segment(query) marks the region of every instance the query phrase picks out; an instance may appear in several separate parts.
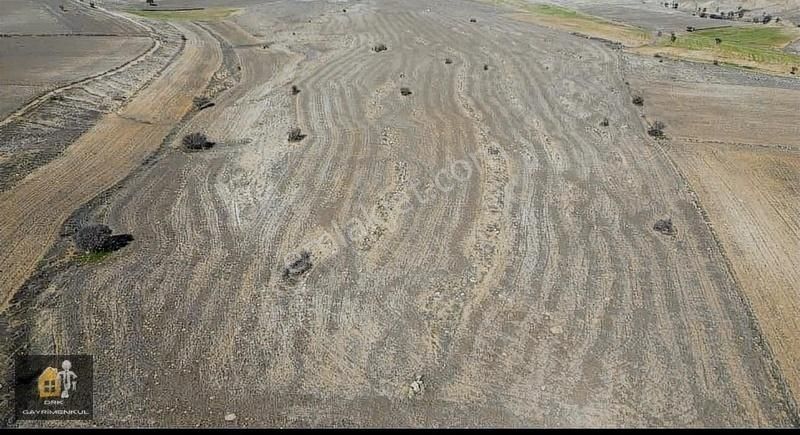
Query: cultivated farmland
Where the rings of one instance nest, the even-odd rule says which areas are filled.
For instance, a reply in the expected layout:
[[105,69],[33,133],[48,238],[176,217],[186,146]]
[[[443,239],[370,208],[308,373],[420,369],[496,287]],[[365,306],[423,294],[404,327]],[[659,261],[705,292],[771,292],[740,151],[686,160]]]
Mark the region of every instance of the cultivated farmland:
[[[788,427],[800,425],[796,314],[800,293],[796,269],[798,237],[798,79],[790,71],[795,55],[780,51],[797,40],[793,29],[735,21],[724,29],[684,32],[685,23],[706,20],[655,2],[603,6],[605,13],[578,2],[372,0],[339,2],[166,0],[151,8],[138,1],[117,0],[95,5],[68,0],[69,20],[39,4],[13,0],[41,33],[77,22],[113,30],[114,36],[91,35],[81,26],[52,61],[41,39],[20,39],[16,64],[2,65],[19,81],[0,92],[5,111],[0,127],[0,361],[10,368],[19,354],[91,354],[94,359],[94,421],[68,425],[172,427],[531,427]],[[12,392],[1,390],[0,417],[10,426],[35,427],[65,424],[15,419]],[[126,238],[115,249],[87,248],[86,227]],[[90,57],[92,49],[108,50],[113,56]],[[754,50],[778,57],[743,58]],[[69,76],[54,80],[47,67]],[[13,384],[11,370],[0,383]]]

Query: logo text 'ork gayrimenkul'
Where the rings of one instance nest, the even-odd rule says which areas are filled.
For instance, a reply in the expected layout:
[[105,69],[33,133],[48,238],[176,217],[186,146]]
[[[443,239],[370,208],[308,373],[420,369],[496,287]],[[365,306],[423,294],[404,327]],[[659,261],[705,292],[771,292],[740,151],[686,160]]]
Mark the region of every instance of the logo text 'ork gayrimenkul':
[[93,363],[91,355],[20,355],[15,360],[15,395],[16,399],[15,414],[17,419],[46,419],[83,420],[92,419],[93,407],[92,395],[93,391]]

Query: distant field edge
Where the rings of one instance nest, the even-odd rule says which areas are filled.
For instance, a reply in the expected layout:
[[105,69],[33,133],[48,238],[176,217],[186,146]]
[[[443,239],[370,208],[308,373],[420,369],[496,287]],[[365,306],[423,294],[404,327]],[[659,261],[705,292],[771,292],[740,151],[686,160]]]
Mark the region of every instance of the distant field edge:
[[224,19],[238,13],[241,10],[237,8],[211,7],[213,8],[181,8],[159,9],[127,9],[124,12],[145,18],[169,21],[215,21]]
[[530,3],[524,0],[474,0],[481,3],[505,7],[512,19],[529,22],[564,31],[579,36],[619,43],[628,51],[642,55],[658,56],[693,62],[710,63],[721,66],[739,68],[775,75],[800,77],[800,55],[788,52],[784,49],[800,40],[800,29],[792,27],[773,25],[733,26],[719,26],[678,33],[673,41],[671,35],[660,35],[656,37],[648,30],[625,23],[607,20],[559,5],[547,3]]
[[628,47],[637,47],[645,45],[651,42],[652,36],[650,31],[633,25],[609,20],[594,16],[558,5],[543,3],[530,3],[523,0],[476,0],[483,3],[505,6],[510,13],[511,18],[521,21],[525,21],[561,30],[619,43]]

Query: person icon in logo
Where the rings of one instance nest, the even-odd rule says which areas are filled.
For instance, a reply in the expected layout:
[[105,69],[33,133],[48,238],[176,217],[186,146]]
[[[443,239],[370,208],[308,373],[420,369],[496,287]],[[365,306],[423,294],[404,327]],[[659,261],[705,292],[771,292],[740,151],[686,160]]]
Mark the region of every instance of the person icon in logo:
[[60,383],[61,387],[61,398],[69,398],[69,390],[75,391],[77,382],[77,376],[71,369],[71,362],[65,359],[62,363],[62,369],[64,370],[58,372],[58,376]]

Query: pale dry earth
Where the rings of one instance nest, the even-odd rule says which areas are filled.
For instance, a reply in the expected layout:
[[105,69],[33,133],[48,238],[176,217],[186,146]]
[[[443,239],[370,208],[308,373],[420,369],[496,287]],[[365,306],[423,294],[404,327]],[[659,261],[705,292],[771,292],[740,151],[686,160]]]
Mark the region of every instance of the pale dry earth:
[[37,36],[0,37],[0,92],[4,93],[0,106],[0,119],[5,117],[25,104],[41,93],[117,68],[143,54],[152,47],[152,40],[147,37],[118,37],[58,36],[45,37]]
[[75,209],[122,180],[129,171],[140,164],[160,143],[191,106],[192,93],[201,94],[220,61],[219,47],[215,40],[206,32],[194,25],[187,25],[181,30],[188,36],[185,48],[176,61],[124,108],[107,116],[68,148],[60,157],[49,164],[36,170],[8,190],[0,193],[0,240],[5,248],[0,256],[0,263],[3,267],[0,283],[4,305],[13,295],[13,290],[19,287],[31,273],[57,235],[60,226]]
[[[795,426],[799,418],[775,346],[764,344],[762,332],[772,341],[745,281],[734,275],[704,217],[693,186],[700,177],[676,170],[671,146],[647,137],[641,111],[629,102],[640,89],[626,56],[606,45],[498,15],[491,6],[457,0],[446,2],[401,1],[244,3],[248,10],[224,22],[178,26],[190,39],[177,61],[117,113],[108,115],[60,156],[0,195],[0,243],[11,248],[0,254],[0,289],[15,290],[30,275],[67,220],[100,221],[136,240],[98,264],[68,264],[27,283],[0,325],[26,324],[20,345],[30,352],[83,352],[95,355],[95,424],[125,426]],[[192,98],[211,76],[232,86],[215,97],[215,105],[180,121]],[[747,152],[722,156],[699,149],[705,168],[722,177],[748,159]],[[313,269],[292,282],[280,276],[287,256],[305,247],[312,252]],[[187,153],[179,147],[182,134],[201,130],[218,144],[205,152]],[[674,237],[652,231],[654,221],[669,216],[679,230]],[[797,187],[791,179],[768,201],[778,205]],[[286,143],[287,130],[296,125],[308,135],[301,143]],[[124,178],[122,183],[76,215],[72,211]],[[421,375],[422,393],[409,395],[409,385]],[[792,120],[786,112],[772,121],[777,128]],[[776,177],[770,171],[754,171],[762,181]],[[390,48],[378,54],[369,49],[382,42]],[[754,231],[753,241],[776,236]],[[400,86],[410,87],[412,95],[400,96]],[[125,178],[148,155],[148,163]],[[760,276],[783,276],[778,268]],[[764,220],[781,215],[777,206]]]
[[83,1],[71,0],[2,0],[3,13],[0,17],[0,34],[25,35],[35,34],[39,35],[86,34],[141,35],[142,29],[133,22],[118,19],[110,20],[105,11],[99,8],[91,8],[88,0]]
[[[697,194],[727,255],[737,281],[752,309],[794,396],[800,395],[800,358],[796,352],[800,343],[800,279],[796,265],[800,255],[800,165],[800,113],[796,108],[800,95],[800,80],[785,78],[772,78],[729,69],[711,68],[676,62],[656,65],[654,61],[641,59],[631,63],[631,85],[641,89],[646,100],[645,111],[651,120],[659,119],[667,124],[666,132],[671,138],[667,145],[670,154]],[[677,76],[678,67],[684,74]]]
[[[250,8],[231,23],[206,26],[222,38],[230,38],[241,67],[240,81],[180,129],[204,131],[219,144],[207,152],[186,154],[175,143],[109,197],[95,217],[137,240],[101,264],[69,268],[52,279],[44,295],[61,295],[58,310],[39,305],[32,349],[87,352],[96,355],[96,418],[100,425],[221,425],[224,413],[236,412],[238,425],[312,425],[783,426],[793,424],[794,412],[733,279],[685,184],[647,135],[624,82],[621,57],[604,45],[494,15],[492,8],[468,3],[372,2],[346,6],[316,3],[313,9],[288,2]],[[307,246],[315,267],[294,284],[280,277],[285,256]],[[363,211],[370,218],[344,243],[334,235]],[[653,221],[670,215],[680,231],[674,238],[652,232]],[[296,124],[309,135],[300,143],[286,144],[285,131]],[[408,398],[408,386],[418,374],[424,378],[424,394]],[[369,51],[379,41],[390,46],[383,54]],[[402,98],[398,87],[409,86],[414,94]],[[292,83],[302,90],[296,97],[287,92]],[[611,120],[608,129],[597,126],[604,116]]]

